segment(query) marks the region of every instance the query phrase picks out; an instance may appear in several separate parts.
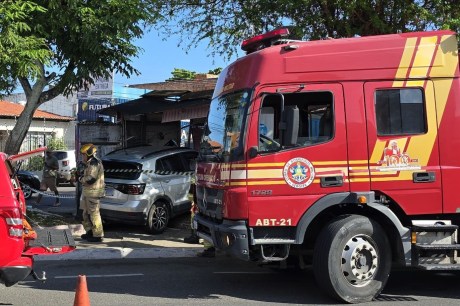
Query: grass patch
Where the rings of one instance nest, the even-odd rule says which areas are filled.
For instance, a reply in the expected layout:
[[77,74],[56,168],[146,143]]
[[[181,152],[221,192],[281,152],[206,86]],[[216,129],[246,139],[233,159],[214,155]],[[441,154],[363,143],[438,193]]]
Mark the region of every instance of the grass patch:
[[45,227],[50,227],[54,226],[61,225],[80,224],[81,222],[77,221],[72,217],[67,217],[59,215],[49,213],[37,210],[28,210],[26,219],[32,227],[40,226]]

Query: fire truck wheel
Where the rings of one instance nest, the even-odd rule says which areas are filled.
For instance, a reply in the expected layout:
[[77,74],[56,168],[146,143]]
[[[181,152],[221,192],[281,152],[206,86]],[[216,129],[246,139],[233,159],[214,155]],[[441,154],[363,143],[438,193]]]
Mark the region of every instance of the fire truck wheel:
[[147,223],[147,229],[150,233],[155,234],[159,234],[163,232],[166,228],[169,222],[170,216],[169,210],[167,204],[161,201],[156,201],[151,207],[148,214]]
[[358,303],[370,301],[382,291],[389,277],[391,266],[391,252],[387,236],[380,225],[376,222],[366,217],[354,215],[347,215],[330,222],[321,232],[315,245],[313,260],[313,266],[315,277],[319,286],[334,298],[349,303]]

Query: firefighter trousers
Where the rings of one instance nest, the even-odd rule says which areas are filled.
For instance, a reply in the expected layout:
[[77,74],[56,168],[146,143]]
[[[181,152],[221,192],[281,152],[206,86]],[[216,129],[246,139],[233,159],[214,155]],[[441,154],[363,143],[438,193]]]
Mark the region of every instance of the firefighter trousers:
[[82,223],[85,230],[87,233],[90,229],[94,237],[104,237],[101,215],[100,217],[100,199],[95,197],[87,197],[82,194],[80,202],[80,207],[83,211],[83,221]]

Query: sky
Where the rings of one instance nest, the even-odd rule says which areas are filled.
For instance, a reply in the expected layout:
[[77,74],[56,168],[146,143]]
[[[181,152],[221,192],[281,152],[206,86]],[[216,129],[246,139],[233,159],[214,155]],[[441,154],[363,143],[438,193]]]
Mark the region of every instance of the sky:
[[[115,75],[114,80],[115,86],[120,86],[147,83],[162,82],[171,77],[171,73],[175,68],[184,69],[201,73],[205,73],[212,69],[220,67],[224,68],[231,63],[226,61],[221,57],[211,57],[211,50],[207,48],[206,43],[201,43],[197,48],[193,48],[186,52],[186,46],[177,46],[179,39],[178,35],[169,37],[167,41],[163,41],[161,36],[160,38],[154,30],[145,34],[143,38],[134,42],[135,45],[145,49],[138,57],[132,59],[132,65],[142,73],[138,76],[133,75],[129,79],[119,74]],[[233,61],[237,58],[236,56],[230,60]]]

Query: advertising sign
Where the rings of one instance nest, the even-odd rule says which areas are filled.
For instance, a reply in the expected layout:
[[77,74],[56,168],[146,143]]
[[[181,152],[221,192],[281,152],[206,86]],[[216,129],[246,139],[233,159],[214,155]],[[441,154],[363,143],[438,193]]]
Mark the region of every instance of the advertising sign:
[[77,96],[78,99],[91,98],[97,99],[112,98],[113,94],[113,72],[109,78],[98,78],[94,79],[94,84],[89,85],[87,89],[83,88],[78,91]]
[[112,122],[113,118],[109,116],[104,116],[96,112],[104,108],[109,107],[113,105],[112,99],[78,99],[78,115],[77,117],[79,122],[102,122],[100,121],[107,122]]

